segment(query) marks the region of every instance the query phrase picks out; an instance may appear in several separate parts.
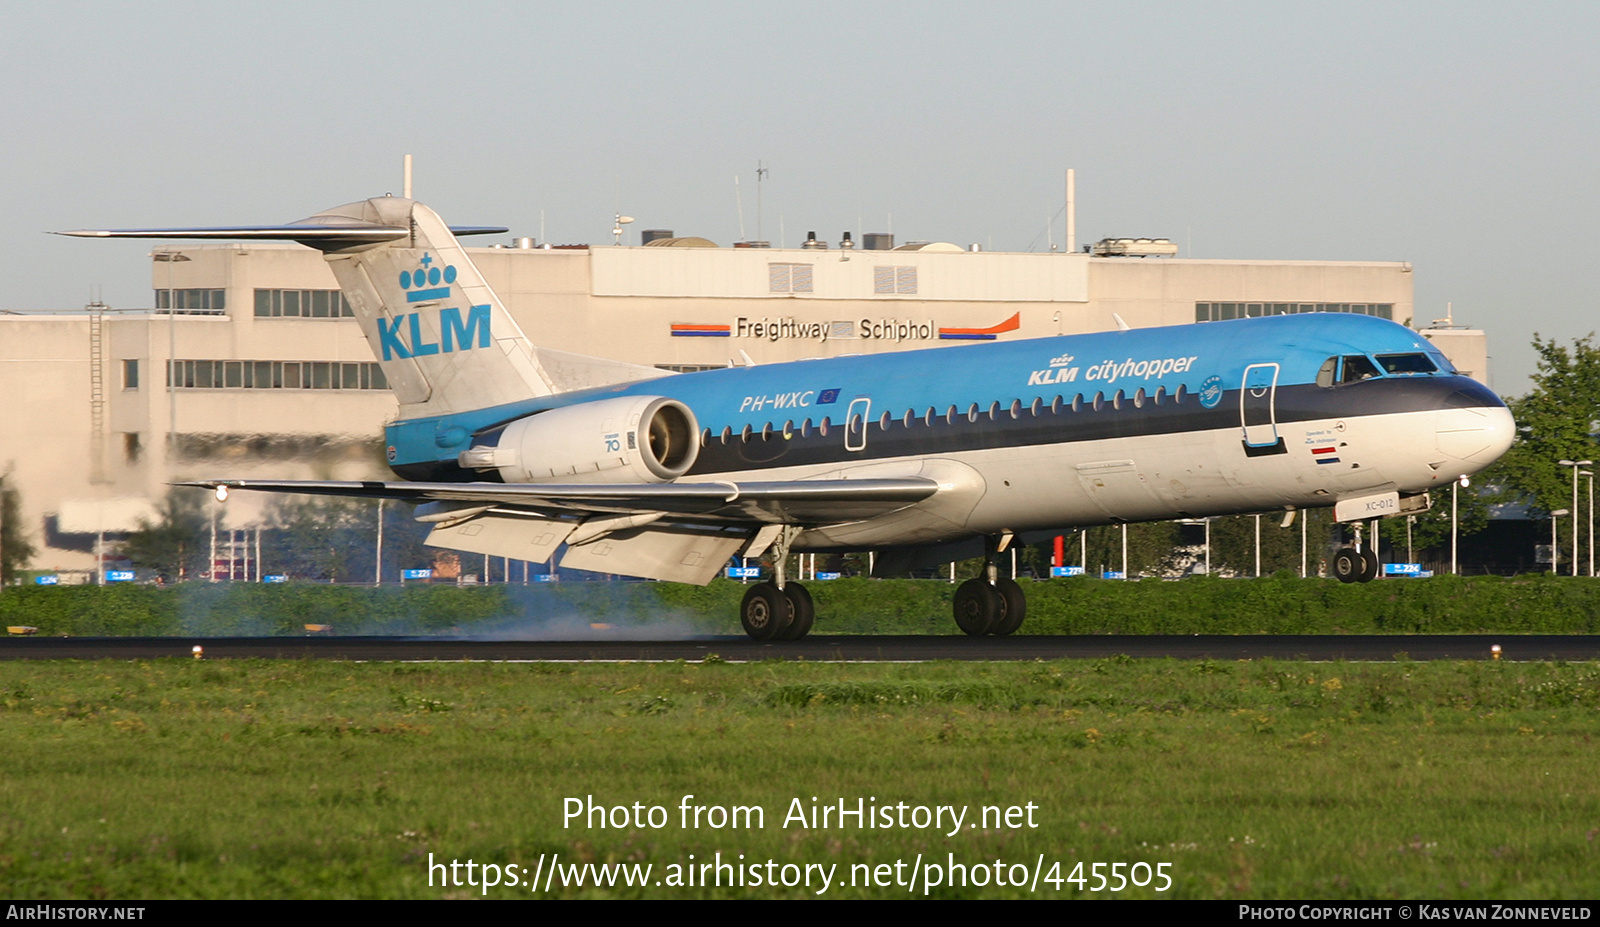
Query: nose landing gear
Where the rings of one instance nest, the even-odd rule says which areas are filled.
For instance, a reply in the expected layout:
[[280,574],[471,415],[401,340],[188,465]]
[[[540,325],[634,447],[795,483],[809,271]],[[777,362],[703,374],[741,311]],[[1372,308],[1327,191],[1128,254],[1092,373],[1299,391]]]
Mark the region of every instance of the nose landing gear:
[[1377,577],[1380,567],[1377,553],[1371,547],[1362,545],[1362,527],[1360,523],[1355,524],[1356,539],[1354,545],[1341,548],[1335,555],[1331,565],[1334,577],[1344,583],[1369,582]]

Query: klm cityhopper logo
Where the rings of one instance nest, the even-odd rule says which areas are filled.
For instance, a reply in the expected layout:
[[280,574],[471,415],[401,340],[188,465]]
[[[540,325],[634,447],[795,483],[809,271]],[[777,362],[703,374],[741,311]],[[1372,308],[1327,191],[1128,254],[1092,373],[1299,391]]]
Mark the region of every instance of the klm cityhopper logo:
[[[449,306],[438,309],[439,342],[429,342],[424,335],[420,312],[400,314],[391,321],[380,317],[377,322],[383,360],[404,359],[488,347],[492,344],[490,304],[470,306],[464,320],[460,307]],[[430,302],[447,299],[458,274],[453,264],[442,268],[434,267],[431,255],[425,254],[420,262],[424,266],[400,273],[400,282],[408,303]]]

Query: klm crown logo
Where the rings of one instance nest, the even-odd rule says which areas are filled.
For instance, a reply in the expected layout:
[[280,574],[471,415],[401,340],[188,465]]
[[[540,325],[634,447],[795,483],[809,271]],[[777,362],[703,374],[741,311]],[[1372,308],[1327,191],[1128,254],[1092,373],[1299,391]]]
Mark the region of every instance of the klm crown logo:
[[408,304],[448,298],[449,288],[457,278],[457,270],[452,264],[442,268],[431,266],[435,260],[426,252],[419,263],[423,266],[411,271],[402,271],[400,275],[400,285],[405,292]]
[[[492,344],[490,304],[472,305],[464,311],[456,306],[443,306],[425,323],[420,312],[400,313],[389,320],[380,316],[376,321],[383,361],[415,358],[488,347]],[[408,303],[436,302],[450,298],[450,288],[457,278],[457,270],[452,264],[442,267],[433,266],[435,259],[425,253],[419,263],[423,266],[400,273],[400,283]]]

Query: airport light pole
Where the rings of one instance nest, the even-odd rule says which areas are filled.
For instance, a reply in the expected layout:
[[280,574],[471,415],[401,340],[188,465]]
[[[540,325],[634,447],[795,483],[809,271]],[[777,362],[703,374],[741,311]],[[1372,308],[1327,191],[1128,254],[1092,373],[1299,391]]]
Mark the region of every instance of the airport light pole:
[[1588,556],[1589,562],[1588,575],[1593,578],[1594,572],[1594,484],[1592,471],[1585,470],[1580,473],[1587,478],[1588,486]]
[[1301,578],[1306,578],[1308,569],[1307,546],[1307,526],[1308,514],[1303,510],[1299,512],[1301,527],[1301,545],[1300,572]]
[[1255,552],[1254,574],[1257,579],[1261,576],[1261,549],[1260,520],[1261,516],[1258,512],[1254,517],[1254,530]]
[[169,407],[168,438],[168,466],[172,467],[176,452],[176,397],[177,379],[176,360],[175,293],[173,285],[173,263],[190,262],[190,258],[180,252],[168,251],[157,251],[150,254],[154,262],[165,263],[167,283],[166,292],[167,311],[169,319],[169,342],[167,380]]
[[1470,486],[1470,480],[1465,474],[1452,483],[1451,552],[1451,575],[1459,575],[1458,562],[1458,500],[1457,496],[1458,488],[1464,488]]
[[[1575,513],[1577,509],[1579,471],[1581,467],[1592,466],[1595,462],[1591,460],[1576,461],[1563,459],[1558,461],[1558,466],[1569,467],[1573,470],[1571,511]],[[1572,528],[1572,534],[1573,552],[1571,560],[1571,576],[1578,576],[1578,520],[1574,514]]]
[[1569,510],[1563,509],[1551,511],[1551,526],[1552,538],[1551,553],[1552,575],[1558,574],[1558,568],[1559,554],[1557,544],[1557,522],[1558,518],[1569,514]]

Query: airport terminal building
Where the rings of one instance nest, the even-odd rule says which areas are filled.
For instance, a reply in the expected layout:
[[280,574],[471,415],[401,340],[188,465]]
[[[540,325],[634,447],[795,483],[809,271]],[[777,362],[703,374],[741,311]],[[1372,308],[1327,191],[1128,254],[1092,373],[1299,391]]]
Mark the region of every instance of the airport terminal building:
[[[0,314],[0,389],[13,400],[0,457],[20,495],[36,568],[92,576],[100,537],[137,529],[177,478],[246,477],[361,479],[384,477],[380,436],[397,405],[321,254],[292,244],[162,246],[152,252],[152,309]],[[468,251],[530,339],[542,346],[683,372],[737,364],[917,349],[972,350],[985,342],[1169,325],[1284,313],[1354,312],[1414,323],[1412,267],[1406,263],[1178,259],[1161,240],[1109,240],[1079,253],[988,253],[939,242],[893,247],[887,236],[865,236],[870,247],[716,247],[706,240],[666,236],[640,246],[536,246],[528,239]],[[1439,346],[1468,374],[1485,380],[1486,351],[1480,333],[1445,330]],[[240,499],[226,507],[227,528],[246,528],[261,518],[262,499]]]

